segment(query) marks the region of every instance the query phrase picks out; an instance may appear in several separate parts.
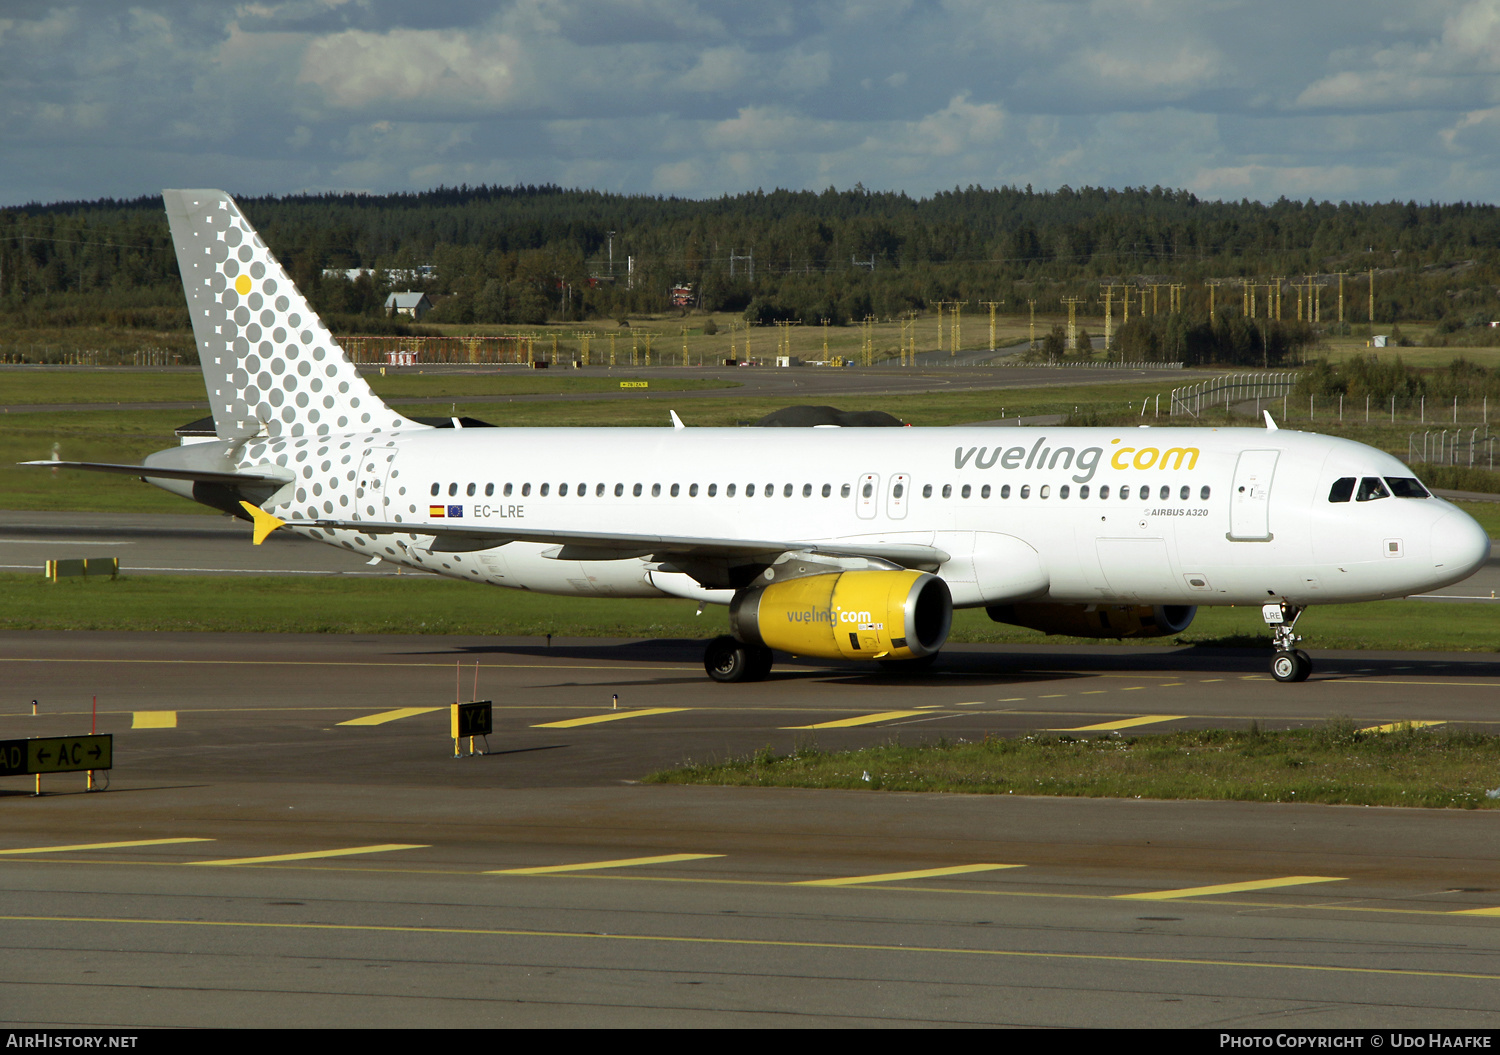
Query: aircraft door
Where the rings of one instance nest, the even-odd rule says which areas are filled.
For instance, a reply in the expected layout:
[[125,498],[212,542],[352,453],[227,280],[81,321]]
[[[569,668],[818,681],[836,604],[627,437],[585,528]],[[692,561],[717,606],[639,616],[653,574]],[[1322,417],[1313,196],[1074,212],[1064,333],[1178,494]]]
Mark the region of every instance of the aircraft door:
[[856,488],[856,507],[857,515],[862,519],[872,519],[877,515],[879,504],[879,497],[878,493],[879,481],[879,474],[864,474],[859,478]]
[[389,500],[386,494],[397,451],[395,447],[365,448],[360,458],[355,496],[354,519],[381,522],[389,520]]
[[1227,538],[1236,541],[1269,541],[1273,537],[1269,529],[1269,496],[1279,451],[1274,450],[1242,451],[1237,462],[1231,495],[1230,511],[1231,523]]
[[898,473],[890,477],[887,501],[887,516],[892,519],[905,519],[910,495],[910,479],[908,474]]

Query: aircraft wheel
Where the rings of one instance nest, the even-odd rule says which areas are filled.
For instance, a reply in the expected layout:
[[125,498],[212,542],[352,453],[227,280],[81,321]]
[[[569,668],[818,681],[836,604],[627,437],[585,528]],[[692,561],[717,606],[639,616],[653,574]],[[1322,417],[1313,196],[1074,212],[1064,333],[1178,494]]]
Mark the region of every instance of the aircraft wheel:
[[767,678],[772,668],[774,659],[772,649],[762,646],[747,647],[751,664],[751,671],[745,680],[752,681],[759,681]]
[[1299,672],[1294,680],[1299,682],[1307,680],[1313,668],[1313,664],[1310,655],[1303,650],[1297,649],[1294,653],[1298,660],[1299,664]]
[[1304,681],[1310,672],[1310,662],[1306,663],[1295,652],[1289,651],[1280,651],[1275,654],[1271,662],[1271,672],[1277,681],[1285,683]]
[[725,684],[761,679],[769,669],[770,651],[765,649],[766,661],[764,670],[760,670],[754,654],[757,650],[727,635],[722,635],[710,641],[705,650],[704,666],[709,678]]

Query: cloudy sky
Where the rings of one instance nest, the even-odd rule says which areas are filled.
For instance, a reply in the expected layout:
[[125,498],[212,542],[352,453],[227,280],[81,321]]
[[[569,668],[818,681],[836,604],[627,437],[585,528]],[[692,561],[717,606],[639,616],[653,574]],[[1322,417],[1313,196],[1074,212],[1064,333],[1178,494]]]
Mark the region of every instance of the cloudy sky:
[[269,0],[244,4],[165,0],[60,3],[0,1],[0,204],[153,193],[165,186],[214,186],[245,194],[335,190],[394,191],[461,183],[530,183],[703,197],[770,187],[900,189],[918,196],[958,185],[1173,186],[1214,198],[1500,200],[1500,0],[1194,0],[724,0]]

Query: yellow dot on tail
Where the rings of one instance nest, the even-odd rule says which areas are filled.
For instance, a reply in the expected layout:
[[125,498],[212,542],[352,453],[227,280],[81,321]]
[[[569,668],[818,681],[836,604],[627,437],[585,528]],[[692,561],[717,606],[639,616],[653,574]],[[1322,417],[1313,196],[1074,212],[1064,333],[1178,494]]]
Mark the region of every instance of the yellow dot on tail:
[[250,292],[252,285],[251,279],[248,275],[242,274],[236,279],[235,288],[238,293],[243,296]]

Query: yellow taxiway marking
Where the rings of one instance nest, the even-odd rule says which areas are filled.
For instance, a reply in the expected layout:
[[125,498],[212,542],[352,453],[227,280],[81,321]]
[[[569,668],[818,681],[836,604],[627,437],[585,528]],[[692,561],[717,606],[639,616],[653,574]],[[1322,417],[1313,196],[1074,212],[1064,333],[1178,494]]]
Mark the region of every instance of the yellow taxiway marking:
[[1178,715],[1147,715],[1134,718],[1120,719],[1086,726],[1063,729],[1053,729],[1047,731],[1073,732],[1096,731],[1110,731],[1181,719],[1190,716]]
[[857,716],[855,717],[805,725],[785,727],[783,729],[821,729],[854,727],[907,717],[917,716],[925,712],[914,710],[894,710]]
[[426,848],[429,844],[375,844],[329,850],[265,856],[189,862],[194,865],[223,866],[253,864],[263,864],[348,856],[420,848]]
[[983,706],[985,701],[967,701],[954,704],[957,706]]
[[1446,724],[1446,721],[1434,720],[1416,720],[1379,725],[1361,728],[1358,732],[1369,733],[1389,733],[1399,731],[1405,728],[1414,729],[1431,727]]
[[1118,691],[1138,691],[1144,688],[1144,686],[1132,686],[1122,688]]
[[1153,901],[1252,891],[1330,882],[1344,881],[1344,877],[1300,876],[1290,876],[1278,878],[1153,892],[1117,895],[1114,899]]
[[210,838],[184,837],[95,843],[91,844],[77,844],[22,848],[0,849],[0,855],[21,855],[136,847],[214,841]]
[[1108,690],[1086,690],[1080,694],[1082,695],[1101,694],[1106,694]]
[[1500,916],[1500,907],[1487,907],[1485,908],[1462,910],[1456,910],[1447,914],[1482,916]]
[[690,708],[646,708],[625,711],[611,712],[603,714],[532,725],[531,728],[552,728],[556,729],[571,728],[620,720],[637,717],[681,712]]
[[672,854],[644,857],[587,862],[573,864],[487,871],[482,874],[495,875],[541,875],[605,869],[611,869],[717,858],[725,856],[721,854]]
[[797,882],[790,885],[830,886],[835,887],[902,881],[1024,867],[1020,865],[984,863],[890,873],[804,881]]
[[1239,968],[1249,971],[1309,972],[1389,977],[1457,978],[1500,982],[1500,974],[1396,968],[1198,958],[982,948],[807,941],[631,933],[574,932],[470,927],[277,922],[238,920],[197,920],[109,917],[0,915],[2,922],[55,923],[149,927],[239,928],[272,931],[302,931],[467,936],[471,937],[651,943],[663,945],[814,949],[842,952],[935,955],[1005,959],[1162,965],[1192,968],[1213,967]]
[[997,701],[998,702],[1026,702],[1026,698],[1004,698]]
[[168,711],[133,711],[132,729],[176,728],[178,723],[176,710]]
[[340,726],[375,726],[413,716],[439,711],[445,709],[440,707],[405,707],[373,714],[336,723]]

